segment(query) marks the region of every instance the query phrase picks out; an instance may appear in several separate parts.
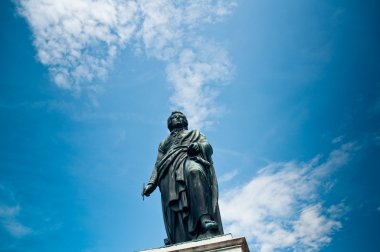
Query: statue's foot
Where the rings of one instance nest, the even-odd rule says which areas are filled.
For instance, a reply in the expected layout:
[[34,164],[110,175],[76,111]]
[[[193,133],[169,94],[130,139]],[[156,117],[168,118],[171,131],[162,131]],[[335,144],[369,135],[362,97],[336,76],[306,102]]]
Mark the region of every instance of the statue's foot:
[[218,223],[215,221],[211,220],[211,217],[208,215],[203,215],[200,220],[201,228],[200,234],[198,235],[197,239],[203,239],[212,237],[216,234],[219,227]]
[[202,226],[203,230],[207,231],[205,232],[215,230],[219,229],[218,228],[218,226],[217,222],[210,220],[206,220],[202,222]]
[[196,238],[199,239],[203,239],[210,238],[214,236],[215,236],[216,232],[217,231],[219,227],[217,223],[217,222],[210,220],[202,220],[201,222],[202,230],[200,235]]
[[219,229],[218,228],[218,223],[212,220],[211,219],[209,215],[205,215],[201,217],[201,221],[202,229],[206,232]]
[[169,239],[167,238],[165,238],[164,240],[164,244],[167,246],[172,244],[171,243]]

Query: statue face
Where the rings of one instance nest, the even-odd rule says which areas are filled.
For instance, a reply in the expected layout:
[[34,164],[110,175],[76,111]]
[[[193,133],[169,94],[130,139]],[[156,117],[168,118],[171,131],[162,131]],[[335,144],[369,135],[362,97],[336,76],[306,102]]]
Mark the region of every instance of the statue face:
[[171,115],[170,119],[172,127],[174,128],[172,129],[184,127],[185,125],[185,120],[186,120],[184,116],[185,115],[183,115],[179,113],[174,113],[176,114]]

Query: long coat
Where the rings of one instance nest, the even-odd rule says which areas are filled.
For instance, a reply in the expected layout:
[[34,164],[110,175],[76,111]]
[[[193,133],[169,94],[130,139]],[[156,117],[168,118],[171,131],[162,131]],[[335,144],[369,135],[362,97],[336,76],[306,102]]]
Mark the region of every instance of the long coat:
[[[215,234],[223,234],[223,230],[218,205],[218,187],[213,164],[211,157],[213,151],[211,146],[203,134],[196,130],[190,131],[184,130],[179,132],[174,132],[161,142],[159,147],[157,160],[149,183],[160,188],[163,214],[165,226],[169,241],[172,244],[196,239],[201,237],[203,231],[200,226],[200,217],[206,214],[219,224],[219,227]],[[200,151],[197,156],[189,156],[187,152],[188,146],[193,143],[198,144]]]

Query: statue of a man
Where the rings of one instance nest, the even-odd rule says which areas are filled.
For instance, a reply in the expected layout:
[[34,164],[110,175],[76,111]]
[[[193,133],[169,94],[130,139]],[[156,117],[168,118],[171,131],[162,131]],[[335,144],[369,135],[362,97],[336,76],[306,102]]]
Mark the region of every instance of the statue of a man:
[[168,127],[170,131],[170,135],[160,143],[158,150],[158,156],[149,182],[143,190],[142,195],[149,196],[158,185],[161,195],[163,217],[168,238],[164,241],[166,245],[209,237],[217,235],[223,234],[222,224],[219,211],[217,182],[211,156],[213,152],[212,148],[203,134],[196,130],[188,131],[188,123],[184,114],[175,110],[168,119]]

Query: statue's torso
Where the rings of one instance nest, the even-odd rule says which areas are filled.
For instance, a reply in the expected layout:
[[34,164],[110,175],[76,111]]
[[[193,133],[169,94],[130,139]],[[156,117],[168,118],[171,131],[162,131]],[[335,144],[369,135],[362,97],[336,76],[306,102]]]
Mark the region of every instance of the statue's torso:
[[168,152],[169,150],[178,145],[181,144],[181,141],[183,138],[188,132],[187,130],[183,130],[176,132],[172,132],[163,142],[162,146],[161,147],[164,154]]

